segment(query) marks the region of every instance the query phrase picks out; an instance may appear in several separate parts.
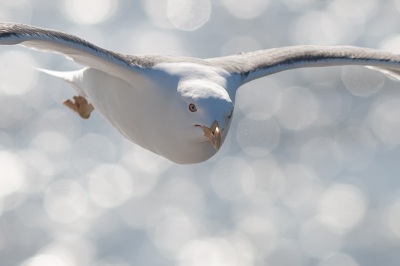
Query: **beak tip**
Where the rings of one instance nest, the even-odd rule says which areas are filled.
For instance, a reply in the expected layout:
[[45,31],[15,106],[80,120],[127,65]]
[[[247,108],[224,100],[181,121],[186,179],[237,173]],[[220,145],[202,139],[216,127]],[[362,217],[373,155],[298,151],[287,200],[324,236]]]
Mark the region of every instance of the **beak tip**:
[[214,147],[216,150],[218,152],[221,146],[221,133],[219,127],[216,127],[214,134],[215,141],[214,146]]
[[216,151],[217,152],[218,152],[221,146],[221,133],[219,125],[219,123],[215,120],[211,126],[210,128],[205,126],[201,126],[204,131],[204,135],[208,138],[214,147]]

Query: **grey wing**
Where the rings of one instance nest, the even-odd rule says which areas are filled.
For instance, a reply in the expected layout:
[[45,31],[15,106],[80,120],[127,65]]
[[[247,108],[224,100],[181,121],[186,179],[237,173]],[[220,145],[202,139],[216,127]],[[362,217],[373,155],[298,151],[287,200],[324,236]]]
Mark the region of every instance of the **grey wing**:
[[82,39],[72,35],[58,31],[21,24],[13,23],[6,23],[4,22],[0,24],[0,45],[10,45],[19,44],[34,49],[58,53],[62,54],[80,64],[94,68],[123,79],[123,80],[128,81],[133,71],[140,75],[142,68],[151,67],[153,62],[145,57],[133,56],[124,55],[107,50],[94,45]]
[[310,67],[321,67],[345,65],[359,65],[368,66],[400,80],[400,55],[385,51],[349,46],[295,46],[291,47],[285,47],[265,50],[225,57],[208,59],[215,66],[221,67],[237,77],[240,85],[261,77],[287,70]]

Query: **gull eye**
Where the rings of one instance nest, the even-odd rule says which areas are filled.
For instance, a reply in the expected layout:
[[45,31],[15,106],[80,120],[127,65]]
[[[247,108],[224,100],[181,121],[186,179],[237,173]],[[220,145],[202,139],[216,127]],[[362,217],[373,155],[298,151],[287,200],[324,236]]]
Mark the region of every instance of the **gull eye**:
[[191,103],[190,105],[189,103],[189,110],[192,112],[196,112],[197,110],[197,108],[195,104]]

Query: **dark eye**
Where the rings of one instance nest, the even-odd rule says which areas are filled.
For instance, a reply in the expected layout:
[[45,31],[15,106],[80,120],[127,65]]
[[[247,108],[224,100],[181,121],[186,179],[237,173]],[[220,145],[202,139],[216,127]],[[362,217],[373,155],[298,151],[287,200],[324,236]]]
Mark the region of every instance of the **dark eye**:
[[196,112],[197,110],[197,108],[195,104],[191,103],[190,105],[189,103],[189,110],[192,112]]

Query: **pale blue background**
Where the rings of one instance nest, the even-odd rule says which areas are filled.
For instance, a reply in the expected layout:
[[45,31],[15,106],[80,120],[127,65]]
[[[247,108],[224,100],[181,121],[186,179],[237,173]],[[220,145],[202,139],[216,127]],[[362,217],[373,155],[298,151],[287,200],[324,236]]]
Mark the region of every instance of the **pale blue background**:
[[[32,51],[22,47],[1,46],[0,55],[0,264],[33,266],[130,265],[288,265],[292,266],[309,265],[329,266],[334,265],[400,265],[400,83],[364,68],[342,67],[288,71],[256,81],[240,89],[228,139],[218,154],[204,164],[182,166],[174,164],[127,141],[95,112],[89,120],[83,120],[62,105],[61,101],[74,95],[73,90],[61,81],[36,72],[33,67],[72,71],[81,67],[61,56]],[[252,1],[228,0],[207,1],[105,0],[99,1],[1,0],[0,5],[0,20],[20,22],[59,30],[77,35],[107,49],[125,53],[165,53],[206,58],[275,47],[304,44],[336,45],[343,44],[400,51],[400,0],[350,0],[320,1],[316,0]],[[87,1],[87,8],[78,5]]]

